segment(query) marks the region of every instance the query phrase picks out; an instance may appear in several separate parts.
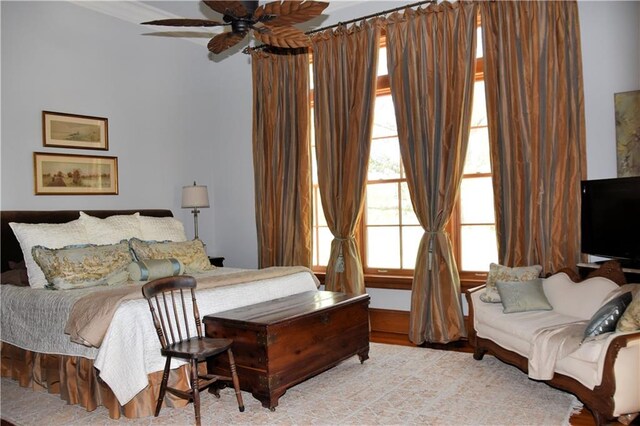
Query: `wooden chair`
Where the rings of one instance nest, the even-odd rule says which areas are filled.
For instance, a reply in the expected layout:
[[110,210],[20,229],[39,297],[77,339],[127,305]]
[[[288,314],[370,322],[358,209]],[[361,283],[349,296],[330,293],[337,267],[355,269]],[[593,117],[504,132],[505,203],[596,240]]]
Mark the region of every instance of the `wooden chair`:
[[[149,305],[153,319],[155,328],[162,347],[161,354],[166,357],[166,361],[159,395],[154,416],[159,415],[162,404],[166,391],[185,399],[193,400],[195,412],[196,424],[200,426],[200,391],[218,381],[231,381],[234,387],[240,411],[245,411],[239,385],[234,358],[231,349],[232,340],[203,337],[202,332],[202,325],[195,296],[196,280],[190,276],[176,276],[163,278],[148,282],[142,288],[142,292]],[[190,364],[190,378],[191,390],[185,391],[167,386],[171,360],[173,357],[188,360]],[[204,361],[208,358],[220,355],[226,351],[230,365],[231,377],[198,373],[198,363]],[[189,321],[187,294],[190,289],[190,296],[193,309],[193,319]],[[217,389],[212,391],[219,397]]]

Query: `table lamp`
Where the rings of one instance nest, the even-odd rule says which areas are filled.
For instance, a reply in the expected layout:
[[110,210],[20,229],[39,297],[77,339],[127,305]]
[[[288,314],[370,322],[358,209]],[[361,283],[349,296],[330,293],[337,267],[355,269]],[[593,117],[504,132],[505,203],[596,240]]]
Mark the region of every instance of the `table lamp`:
[[195,239],[199,239],[198,234],[198,218],[199,208],[209,208],[210,206],[208,197],[207,186],[203,185],[196,185],[195,180],[192,186],[184,186],[182,192],[182,208],[193,208],[192,212],[194,216],[194,221]]

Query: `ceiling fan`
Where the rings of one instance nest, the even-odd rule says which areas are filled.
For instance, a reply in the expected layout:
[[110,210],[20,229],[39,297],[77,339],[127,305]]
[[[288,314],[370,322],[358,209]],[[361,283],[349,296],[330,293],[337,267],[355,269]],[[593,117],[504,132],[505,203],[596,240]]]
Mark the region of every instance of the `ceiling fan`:
[[145,22],[141,24],[186,27],[202,27],[231,26],[231,31],[218,34],[210,40],[207,47],[212,52],[217,54],[233,46],[242,40],[251,31],[254,37],[264,44],[284,48],[295,48],[309,46],[309,37],[303,32],[291,25],[307,21],[319,15],[328,6],[328,2],[316,1],[275,1],[258,6],[258,1],[234,1],[202,0],[206,5],[223,16],[223,22],[205,19],[165,19]]

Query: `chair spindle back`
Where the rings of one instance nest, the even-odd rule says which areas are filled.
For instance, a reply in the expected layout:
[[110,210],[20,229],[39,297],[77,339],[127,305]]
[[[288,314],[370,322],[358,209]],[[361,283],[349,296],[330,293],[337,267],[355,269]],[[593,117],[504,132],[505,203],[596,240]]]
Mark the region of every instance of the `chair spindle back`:
[[[168,346],[193,337],[191,331],[195,331],[198,338],[202,338],[202,326],[195,294],[196,282],[192,276],[179,276],[177,277],[168,277],[155,280],[143,285],[142,290],[144,296],[148,302],[156,331],[163,349],[167,348]],[[192,319],[188,312],[189,308],[187,301],[189,291],[191,297]]]

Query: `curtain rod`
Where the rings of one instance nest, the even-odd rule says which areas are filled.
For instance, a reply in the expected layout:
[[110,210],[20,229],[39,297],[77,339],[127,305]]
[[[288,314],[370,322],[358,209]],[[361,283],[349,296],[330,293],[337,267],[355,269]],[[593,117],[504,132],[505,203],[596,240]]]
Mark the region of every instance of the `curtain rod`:
[[[335,24],[319,28],[305,32],[304,34],[309,35],[329,29],[338,27],[342,25],[347,25],[353,23],[387,14],[408,8],[418,6],[429,3],[437,3],[437,0],[423,0],[394,8],[385,10],[375,13],[360,17],[345,21],[342,21]],[[248,54],[251,50],[255,50],[262,49],[268,47],[265,43],[257,46],[251,47],[247,47],[243,49],[243,53]]]

